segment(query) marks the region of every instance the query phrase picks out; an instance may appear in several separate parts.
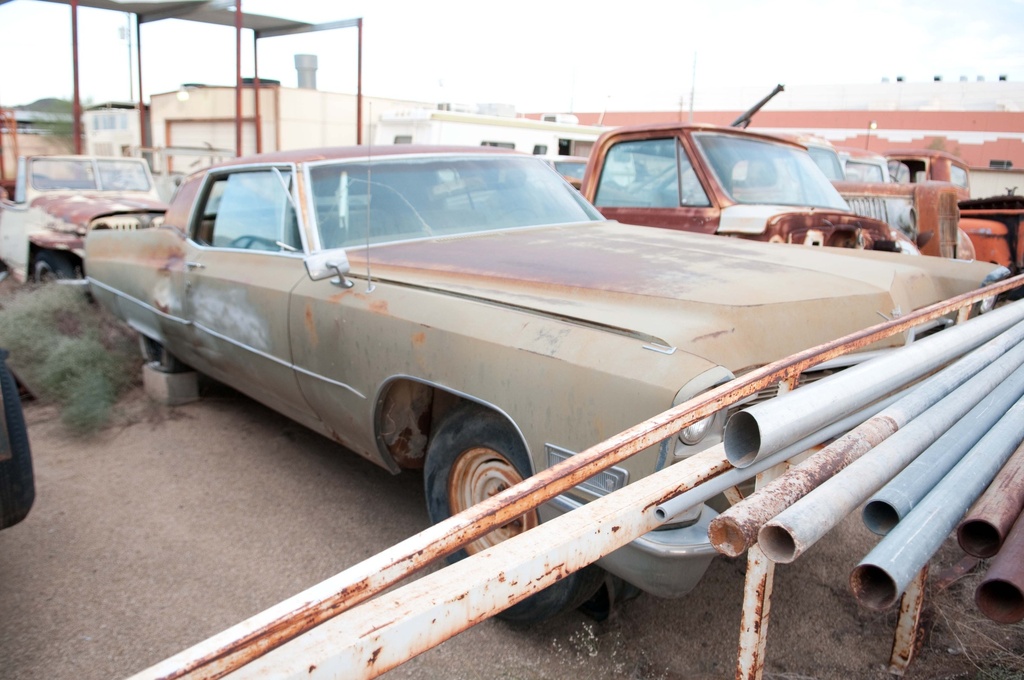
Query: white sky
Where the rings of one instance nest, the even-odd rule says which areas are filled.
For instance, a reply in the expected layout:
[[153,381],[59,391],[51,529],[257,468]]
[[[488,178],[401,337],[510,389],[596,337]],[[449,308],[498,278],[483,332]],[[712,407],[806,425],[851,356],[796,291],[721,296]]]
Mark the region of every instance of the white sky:
[[[696,89],[753,85],[767,93],[774,85],[863,84],[904,76],[908,81],[969,78],[1024,80],[1024,0],[862,0],[840,3],[805,0],[630,0],[622,3],[526,0],[498,3],[481,0],[243,0],[244,11],[316,22],[364,17],[364,94],[427,101],[513,103],[518,111],[673,110],[690,97],[696,59]],[[0,6],[0,105],[18,105],[44,97],[71,97],[72,89],[70,7],[36,0],[13,0]],[[142,24],[144,96],[176,90],[184,82],[233,85],[235,73],[234,29],[172,20]],[[118,31],[128,24],[124,13],[79,8],[80,89],[84,101],[128,100],[138,82],[129,76],[129,46]],[[319,56],[318,87],[325,90],[355,92],[356,29],[343,30],[260,40],[260,75],[295,87],[294,53],[311,53]],[[252,76],[252,37],[243,31],[243,76]]]

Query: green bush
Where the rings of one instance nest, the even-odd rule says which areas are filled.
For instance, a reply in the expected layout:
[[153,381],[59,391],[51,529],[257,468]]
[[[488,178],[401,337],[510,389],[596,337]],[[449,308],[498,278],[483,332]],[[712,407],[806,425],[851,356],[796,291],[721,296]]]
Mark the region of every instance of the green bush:
[[9,363],[18,375],[39,398],[60,405],[62,422],[75,431],[88,432],[102,427],[109,419],[113,405],[120,394],[139,381],[141,361],[134,334],[92,302],[81,287],[51,284],[22,290],[4,301],[0,310],[0,345],[11,352]]

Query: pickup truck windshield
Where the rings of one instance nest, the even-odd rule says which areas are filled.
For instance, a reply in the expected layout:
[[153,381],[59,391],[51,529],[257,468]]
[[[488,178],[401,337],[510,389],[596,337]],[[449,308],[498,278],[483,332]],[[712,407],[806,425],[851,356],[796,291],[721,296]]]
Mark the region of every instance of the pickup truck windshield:
[[724,191],[739,204],[787,205],[849,210],[847,204],[805,150],[783,144],[722,134],[700,133],[692,136],[707,159]]
[[39,191],[58,190],[136,191],[150,191],[150,182],[144,166],[141,162],[132,160],[106,159],[101,160],[41,158],[32,160],[31,178],[32,186]]
[[509,228],[593,221],[604,219],[582,197],[539,159],[511,156],[495,157],[457,157],[403,158],[313,165],[309,171],[314,211],[323,249],[338,248],[435,236],[455,235]]

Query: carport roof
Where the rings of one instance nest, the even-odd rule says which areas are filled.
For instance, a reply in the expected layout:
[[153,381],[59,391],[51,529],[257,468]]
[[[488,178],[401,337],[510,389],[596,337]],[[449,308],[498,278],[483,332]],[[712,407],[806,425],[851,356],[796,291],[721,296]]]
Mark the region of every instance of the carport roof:
[[[144,0],[135,1],[105,0],[78,0],[78,6],[132,13],[136,15],[140,24],[167,19],[176,19],[234,27],[236,18],[234,0],[180,0],[176,1]],[[269,37],[356,26],[357,19],[317,24],[270,16],[248,13],[242,11],[242,28],[254,30],[256,38]],[[49,2],[71,5],[71,0],[43,0]],[[11,0],[0,0],[1,5]]]

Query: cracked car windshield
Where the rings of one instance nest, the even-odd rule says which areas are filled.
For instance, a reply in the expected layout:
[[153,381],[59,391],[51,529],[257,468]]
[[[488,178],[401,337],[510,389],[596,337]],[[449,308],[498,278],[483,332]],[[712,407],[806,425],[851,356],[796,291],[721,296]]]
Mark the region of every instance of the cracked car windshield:
[[793,205],[848,210],[846,203],[805,150],[786,145],[716,134],[695,134],[694,139],[708,160],[724,190],[739,204]]
[[371,163],[351,162],[315,165],[309,171],[316,219],[323,248],[339,248],[436,236],[445,236],[520,227],[593,221],[604,219],[548,166],[533,158],[509,156],[497,158],[482,157],[378,160]]

